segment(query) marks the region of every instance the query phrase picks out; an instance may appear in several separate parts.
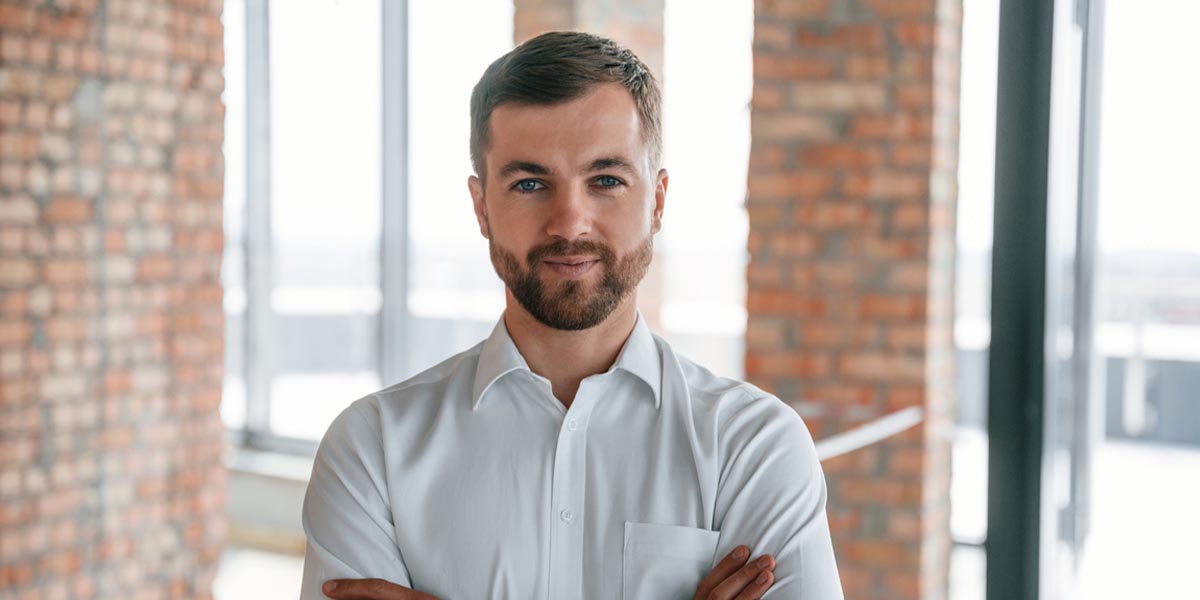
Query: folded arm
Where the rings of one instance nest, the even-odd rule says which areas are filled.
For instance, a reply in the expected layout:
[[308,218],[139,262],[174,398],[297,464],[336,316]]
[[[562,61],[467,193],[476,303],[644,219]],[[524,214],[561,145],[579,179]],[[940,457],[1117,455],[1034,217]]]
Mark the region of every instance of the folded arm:
[[394,536],[394,526],[387,491],[379,415],[375,397],[368,396],[353,403],[336,417],[319,445],[303,504],[302,523],[307,538],[300,600],[325,600],[320,586],[328,579],[342,578],[355,579],[371,577],[384,579],[411,588],[410,578]]
[[722,419],[723,457],[716,506],[716,525],[720,532],[717,555],[722,556],[739,544],[747,544],[754,554],[770,553],[775,557],[774,582],[762,598],[799,598],[807,600],[841,600],[843,595],[834,555],[826,512],[827,487],[811,435],[799,415],[776,397],[767,396],[754,399],[735,408],[729,416]]

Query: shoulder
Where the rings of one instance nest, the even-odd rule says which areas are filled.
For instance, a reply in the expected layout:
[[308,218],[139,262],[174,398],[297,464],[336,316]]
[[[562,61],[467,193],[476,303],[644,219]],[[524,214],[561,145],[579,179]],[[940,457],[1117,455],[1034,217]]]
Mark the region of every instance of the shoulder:
[[774,394],[765,390],[750,382],[718,374],[675,350],[664,341],[665,355],[670,355],[677,365],[694,403],[700,403],[716,412],[723,424],[740,414],[741,418],[762,419],[783,419],[796,423],[802,422],[794,409]]
[[333,443],[350,439],[373,440],[378,444],[383,436],[382,429],[393,427],[398,417],[406,414],[413,417],[415,413],[437,411],[447,396],[453,394],[456,386],[466,385],[468,390],[476,368],[482,341],[474,346],[450,357],[404,380],[354,400],[333,420],[324,437]]
[[795,409],[776,395],[746,381],[719,375],[672,349],[668,343],[664,355],[670,355],[678,367],[688,388],[694,410],[706,411],[715,427],[721,451],[728,459],[736,456],[744,448],[765,445],[770,445],[815,457],[815,447],[809,429]]
[[453,355],[430,367],[404,380],[384,388],[372,394],[377,404],[384,410],[401,408],[405,404],[428,402],[441,403],[442,399],[457,386],[465,383],[468,389],[474,377],[479,360],[480,353],[484,342],[480,341],[470,348]]

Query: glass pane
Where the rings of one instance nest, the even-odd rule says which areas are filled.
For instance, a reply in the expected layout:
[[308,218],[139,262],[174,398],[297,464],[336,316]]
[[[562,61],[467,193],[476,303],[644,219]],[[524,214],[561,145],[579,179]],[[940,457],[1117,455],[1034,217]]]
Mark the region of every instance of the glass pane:
[[[661,232],[655,239],[664,285],[661,310],[662,335],[682,354],[724,376],[741,378],[744,371],[744,345],[748,218],[744,207],[750,140],[750,102],[752,83],[753,2],[745,1],[706,0],[700,1],[669,0],[664,7],[664,165],[671,175]],[[713,73],[721,73],[722,85],[712,85]]]
[[985,554],[982,544],[986,538],[988,478],[987,398],[988,351],[990,344],[990,308],[994,186],[999,0],[964,0],[961,60],[960,129],[958,174],[959,192],[957,212],[956,309],[955,321],[957,414],[951,473],[951,531],[954,542],[951,558],[950,593],[951,600],[984,600]]
[[222,16],[225,62],[223,68],[225,83],[222,100],[226,108],[223,147],[225,173],[223,202],[225,243],[222,261],[221,279],[224,289],[225,333],[225,354],[223,395],[220,409],[225,427],[239,429],[245,426],[246,400],[244,372],[245,331],[244,327],[246,302],[244,256],[245,164],[246,124],[245,101],[245,0],[225,0]]
[[507,0],[410,2],[410,104],[409,109],[410,157],[408,338],[407,377],[485,339],[504,310],[503,285],[491,266],[486,239],[480,234],[466,181],[472,172],[469,156],[469,99],[473,87],[489,63],[513,47],[513,4]]
[[380,388],[378,343],[380,296],[381,9],[379,1],[306,0],[270,3],[271,219],[272,292],[269,300],[277,336],[267,344],[273,367],[270,386],[270,430],[280,435],[318,439],[334,416],[353,400]]
[[1098,371],[1094,385],[1093,405],[1099,408],[1097,445],[1092,449],[1092,482],[1086,493],[1090,506],[1079,574],[1079,598],[1106,600],[1135,597],[1182,598],[1194,596],[1200,585],[1193,540],[1186,534],[1200,531],[1200,398],[1200,255],[1200,186],[1197,182],[1195,140],[1200,138],[1200,77],[1194,76],[1200,41],[1191,31],[1200,17],[1200,3],[1167,0],[1106,2],[1103,35],[1098,181],[1099,241],[1095,333]]

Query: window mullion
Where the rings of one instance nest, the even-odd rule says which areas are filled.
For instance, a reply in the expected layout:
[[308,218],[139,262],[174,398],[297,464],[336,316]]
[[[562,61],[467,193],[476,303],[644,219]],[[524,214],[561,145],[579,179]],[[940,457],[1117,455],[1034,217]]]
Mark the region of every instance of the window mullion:
[[407,0],[382,3],[382,153],[382,220],[380,269],[382,300],[380,311],[380,377],[385,387],[400,380],[406,375],[407,355],[406,351],[407,319],[409,240],[407,227],[408,189],[408,5]]
[[270,380],[272,375],[273,319],[270,302],[272,288],[271,249],[269,31],[268,8],[267,0],[246,0],[246,9],[246,214],[244,219],[246,240],[246,332],[245,341],[246,419],[247,441],[251,444],[269,430]]

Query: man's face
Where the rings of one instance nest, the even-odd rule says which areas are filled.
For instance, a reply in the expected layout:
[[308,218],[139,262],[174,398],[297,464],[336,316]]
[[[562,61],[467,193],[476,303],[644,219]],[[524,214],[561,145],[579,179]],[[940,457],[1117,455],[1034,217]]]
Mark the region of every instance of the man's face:
[[486,152],[487,183],[471,176],[469,184],[482,234],[488,239],[493,266],[519,304],[541,323],[560,330],[583,330],[603,322],[624,300],[632,301],[632,293],[647,271],[653,254],[653,234],[659,230],[667,182],[665,169],[654,174],[642,138],[637,110],[631,95],[621,84],[602,84],[582,98],[552,106],[527,106],[507,104],[496,107],[490,118],[490,146]]

